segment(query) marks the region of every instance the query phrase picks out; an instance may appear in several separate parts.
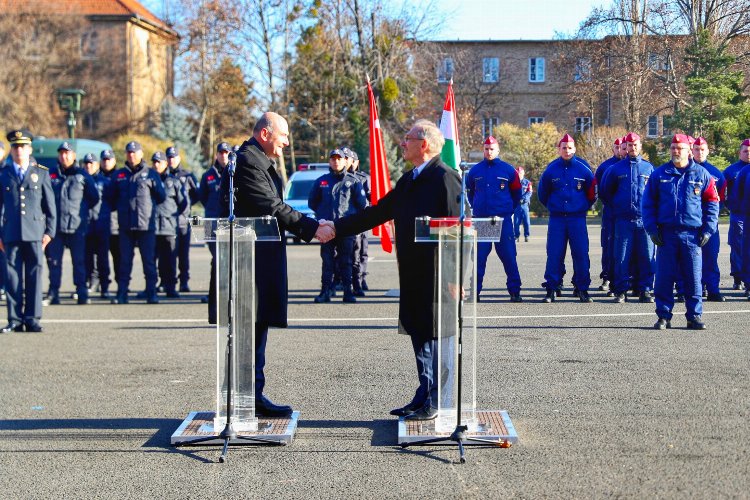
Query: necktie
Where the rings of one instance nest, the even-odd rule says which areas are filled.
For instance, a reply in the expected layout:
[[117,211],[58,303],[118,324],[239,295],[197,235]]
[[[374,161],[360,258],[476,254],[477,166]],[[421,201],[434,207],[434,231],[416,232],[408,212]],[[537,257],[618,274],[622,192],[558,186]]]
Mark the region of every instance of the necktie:
[[419,170],[416,168],[414,169],[413,170],[413,179],[415,179],[417,178],[419,174]]
[[25,177],[25,169],[19,168],[18,173],[19,181],[22,183]]

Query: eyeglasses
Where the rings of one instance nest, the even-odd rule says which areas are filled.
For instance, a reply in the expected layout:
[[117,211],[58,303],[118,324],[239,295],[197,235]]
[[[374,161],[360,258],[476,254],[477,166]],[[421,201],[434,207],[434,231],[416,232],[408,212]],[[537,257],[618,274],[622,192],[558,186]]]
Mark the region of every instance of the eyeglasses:
[[423,140],[425,139],[417,137],[413,137],[406,135],[404,137],[404,142],[407,142],[411,140]]

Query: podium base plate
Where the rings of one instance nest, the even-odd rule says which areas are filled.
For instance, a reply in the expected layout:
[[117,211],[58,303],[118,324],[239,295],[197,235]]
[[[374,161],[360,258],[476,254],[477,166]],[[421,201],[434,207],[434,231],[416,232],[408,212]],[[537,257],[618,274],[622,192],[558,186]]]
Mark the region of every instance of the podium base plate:
[[[258,417],[258,431],[238,431],[237,436],[257,437],[283,444],[290,444],[296,432],[299,415],[299,411],[294,411],[290,417],[273,418],[267,417]],[[192,441],[210,436],[215,433],[213,428],[215,412],[211,411],[196,411],[190,413],[178,428],[171,436],[171,444],[184,446],[190,445]],[[231,439],[229,445],[257,445],[262,443],[239,439]],[[223,445],[223,440],[217,437],[216,439],[199,443],[199,445]]]
[[[469,430],[464,434],[468,438],[476,438],[491,441],[496,441],[499,447],[509,447],[518,442],[518,435],[506,410],[477,410],[474,415],[478,423],[476,431]],[[438,432],[435,428],[436,420],[426,421],[407,421],[400,417],[398,428],[398,444],[413,443],[432,438],[449,437],[452,432]],[[491,443],[465,441],[463,445],[487,445]],[[440,444],[453,445],[452,441]]]

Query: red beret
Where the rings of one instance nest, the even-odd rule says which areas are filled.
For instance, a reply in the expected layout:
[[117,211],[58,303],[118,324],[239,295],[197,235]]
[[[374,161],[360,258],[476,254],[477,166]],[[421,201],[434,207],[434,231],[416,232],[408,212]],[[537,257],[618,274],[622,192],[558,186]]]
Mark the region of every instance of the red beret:
[[689,145],[690,143],[690,137],[684,134],[675,134],[672,140],[672,144],[684,143]]
[[741,146],[750,146],[750,139],[745,139],[741,144]]
[[706,144],[707,146],[707,143],[706,139],[702,137],[697,137],[699,138],[696,138],[693,144],[694,145],[698,146]]
[[691,146],[694,144],[695,140],[693,137],[688,135],[688,139]]
[[641,140],[640,136],[633,132],[631,132],[626,135],[624,142],[637,142]]
[[490,135],[483,144],[486,145],[498,144],[498,142],[494,137]]
[[566,133],[560,140],[558,143],[558,147],[559,146],[563,143],[575,143],[575,142],[574,138],[570,135]]
[[618,136],[618,138],[614,140],[614,145],[617,146],[621,145],[622,141],[622,138],[619,138]]

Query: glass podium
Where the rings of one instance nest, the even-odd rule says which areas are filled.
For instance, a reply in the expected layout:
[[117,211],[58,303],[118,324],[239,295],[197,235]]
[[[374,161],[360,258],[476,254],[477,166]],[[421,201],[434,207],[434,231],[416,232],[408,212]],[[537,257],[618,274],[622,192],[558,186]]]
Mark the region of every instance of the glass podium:
[[[435,321],[437,340],[438,367],[435,376],[438,386],[438,415],[435,421],[435,433],[453,432],[457,424],[457,410],[461,408],[461,424],[467,426],[469,432],[482,431],[478,418],[476,405],[477,341],[476,287],[470,285],[475,282],[477,244],[481,242],[493,243],[500,240],[503,221],[502,217],[480,218],[466,218],[463,222],[463,240],[461,240],[461,225],[458,217],[440,218],[418,217],[415,222],[415,242],[436,245],[437,261],[435,281],[436,301]],[[461,353],[461,373],[459,373],[459,348]],[[461,344],[458,335],[461,324],[462,328]]]

